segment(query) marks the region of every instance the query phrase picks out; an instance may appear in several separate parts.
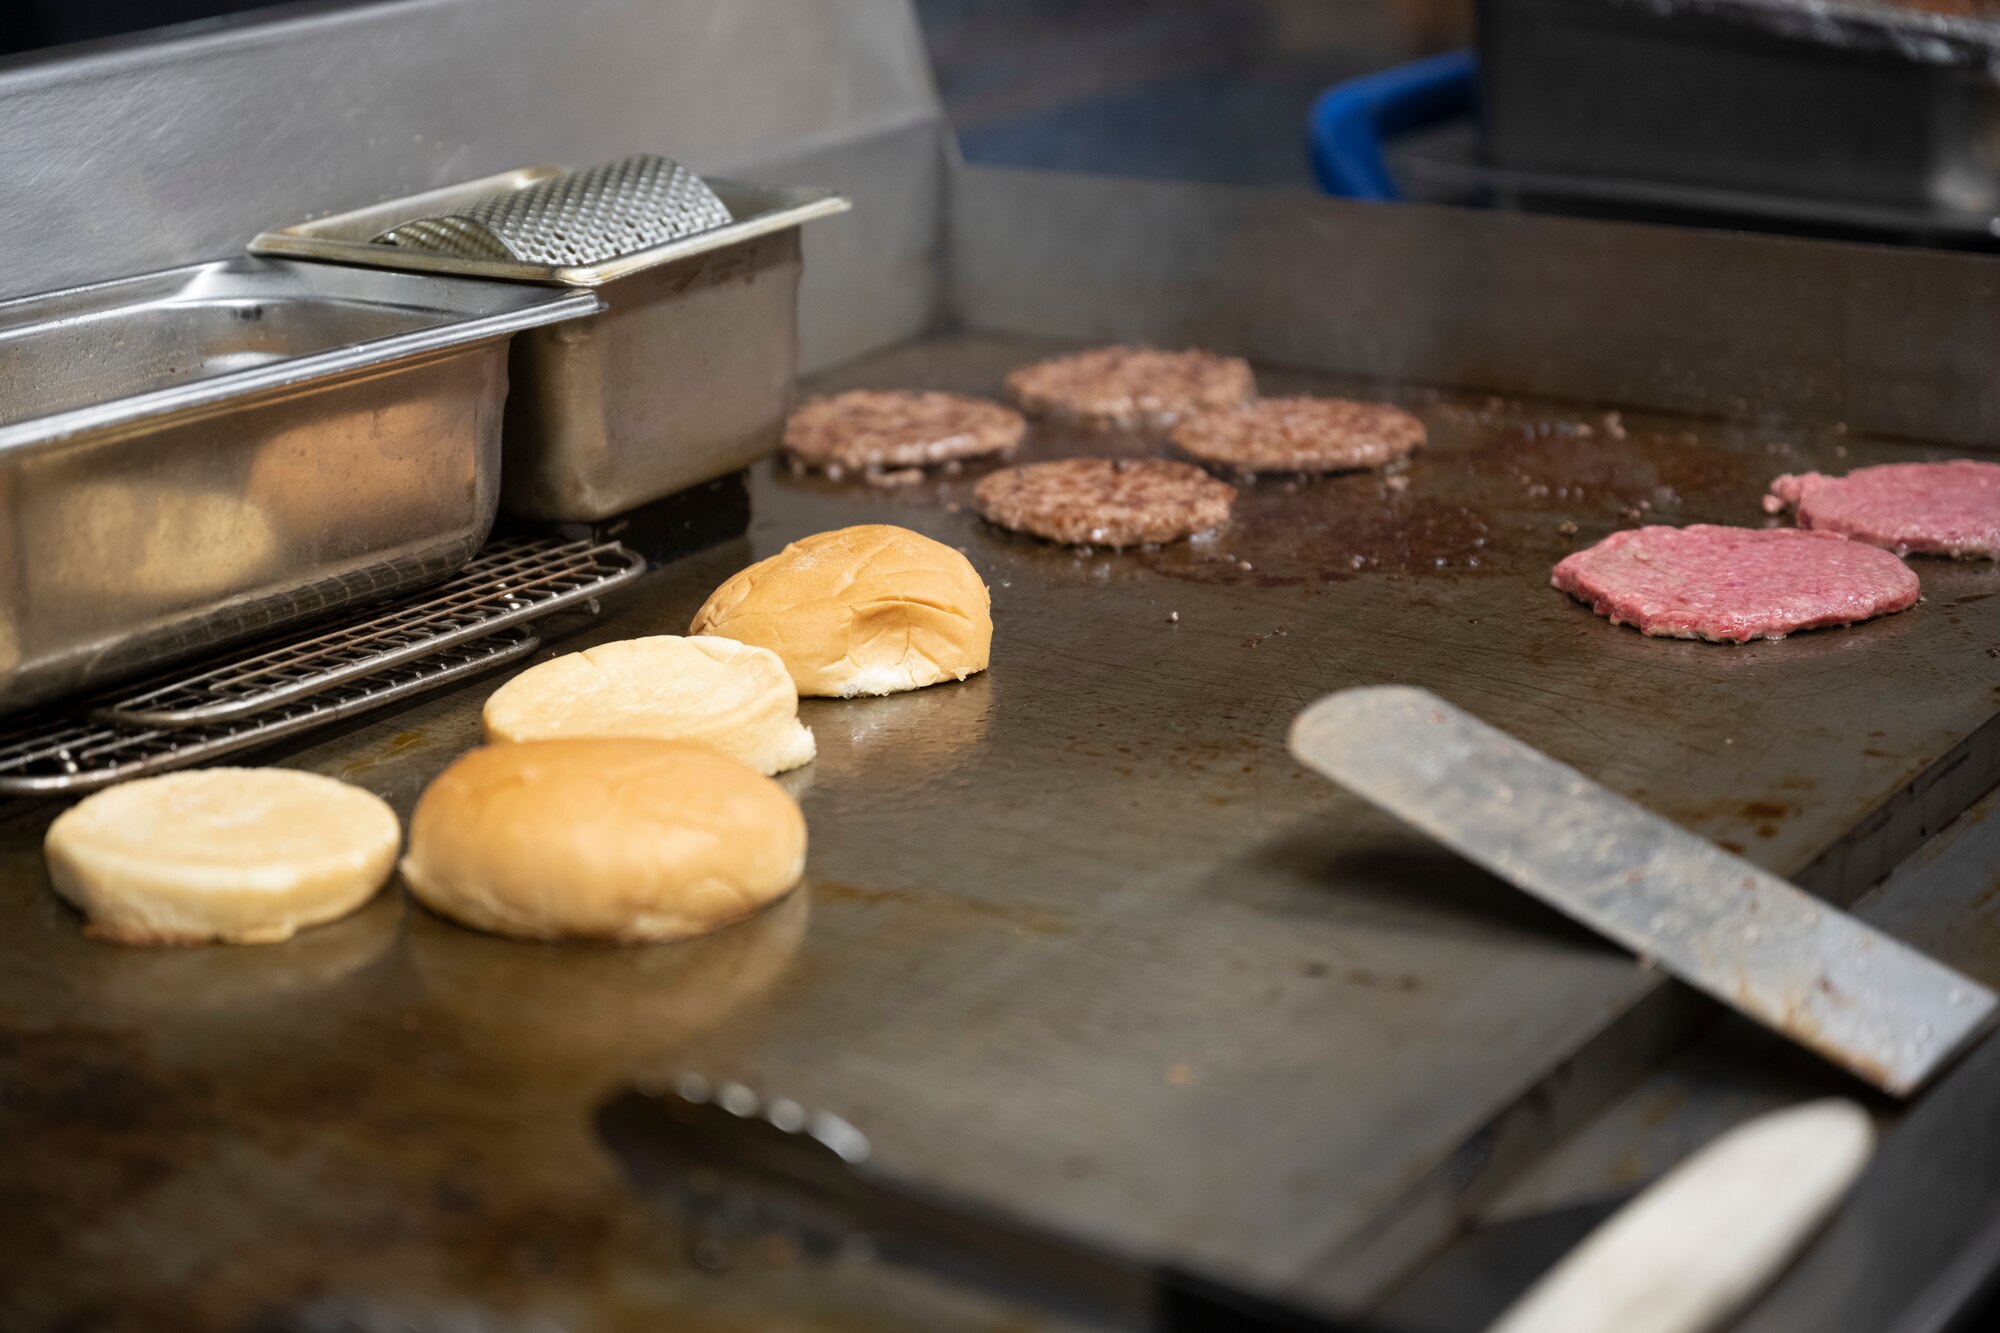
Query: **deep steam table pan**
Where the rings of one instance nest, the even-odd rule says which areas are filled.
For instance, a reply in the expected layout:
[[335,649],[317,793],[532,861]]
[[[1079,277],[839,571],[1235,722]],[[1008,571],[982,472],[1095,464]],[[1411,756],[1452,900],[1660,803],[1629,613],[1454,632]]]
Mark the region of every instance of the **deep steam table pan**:
[[240,257],[0,303],[0,711],[74,692],[358,600],[396,592],[451,573],[480,547],[496,515],[507,340],[518,332],[589,314],[601,307],[592,294]]
[[546,521],[599,520],[745,467],[776,448],[795,373],[801,223],[847,210],[849,201],[832,191],[708,179],[733,221],[604,262],[572,267],[424,252],[374,240],[407,221],[452,211],[504,191],[527,189],[565,173],[567,168],[537,165],[261,234],[250,247],[258,253],[395,269],[585,288],[598,292],[608,308],[598,316],[525,335],[513,343],[501,500],[511,512]]
[[1479,0],[1480,92],[1486,154],[1493,168],[1584,182],[1607,182],[1622,195],[1664,184],[1746,197],[1759,213],[1788,198],[1858,209],[1901,211],[1930,228],[1984,233],[2000,213],[2000,28],[1974,5],[1949,14],[1945,0],[1900,5],[1852,0]]

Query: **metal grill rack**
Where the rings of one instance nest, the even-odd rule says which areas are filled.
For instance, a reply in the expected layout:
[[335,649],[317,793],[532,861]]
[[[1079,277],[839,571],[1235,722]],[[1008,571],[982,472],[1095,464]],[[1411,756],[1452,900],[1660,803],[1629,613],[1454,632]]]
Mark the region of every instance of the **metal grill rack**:
[[447,582],[334,628],[316,626],[274,643],[268,640],[220,661],[213,659],[60,713],[17,718],[0,740],[0,795],[38,795],[82,792],[142,775],[184,767],[347,718],[528,655],[540,644],[523,622],[584,603],[639,576],[645,560],[618,544],[550,538],[512,538],[495,541]]
[[527,655],[541,643],[531,631],[517,627],[326,690],[241,721],[180,729],[129,727],[84,714],[50,719],[0,745],[0,795],[81,793],[123,780],[191,765],[353,716]]
[[146,682],[97,705],[100,718],[132,725],[178,727],[210,724],[264,711],[291,700],[596,597],[644,572],[644,559],[616,543],[511,537],[490,543],[452,579],[389,605],[363,620],[329,629],[319,625],[246,654]]

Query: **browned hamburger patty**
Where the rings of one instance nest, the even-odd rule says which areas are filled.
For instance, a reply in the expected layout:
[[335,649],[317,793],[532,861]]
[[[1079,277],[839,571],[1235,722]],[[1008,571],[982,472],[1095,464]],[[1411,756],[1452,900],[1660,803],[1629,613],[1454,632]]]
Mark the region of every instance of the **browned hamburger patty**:
[[1247,361],[1198,350],[1173,352],[1143,347],[1115,346],[1093,349],[1028,365],[1012,372],[1005,381],[1009,395],[1029,412],[1099,429],[1163,431],[1192,413],[1236,406],[1254,394],[1254,380]]
[[941,392],[857,390],[809,400],[792,413],[784,430],[783,445],[792,456],[810,466],[834,473],[847,469],[908,468],[1010,453],[1018,446],[1026,429],[1023,416],[1009,407],[983,399]]
[[1120,547],[1171,541],[1218,527],[1228,520],[1237,489],[1190,465],[1166,460],[1071,459],[1002,469],[980,480],[973,500],[981,516],[1001,526],[1065,544]]
[[1379,467],[1405,457],[1426,441],[1423,423],[1406,411],[1389,405],[1331,398],[1282,397],[1261,399],[1234,408],[1198,414],[1174,426],[1170,439],[1177,448],[1201,461],[1243,472],[1327,472]]

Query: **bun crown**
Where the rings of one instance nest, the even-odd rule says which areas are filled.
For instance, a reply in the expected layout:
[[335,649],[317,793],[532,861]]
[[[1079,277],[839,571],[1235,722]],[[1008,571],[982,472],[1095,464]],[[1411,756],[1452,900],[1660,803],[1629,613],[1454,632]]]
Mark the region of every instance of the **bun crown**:
[[412,892],[434,911],[474,928],[525,938],[631,942],[665,940],[703,933],[751,915],[792,889],[802,876],[806,841],[804,816],[787,792],[746,764],[699,745],[656,740],[535,740],[476,749],[453,763],[425,790],[411,819],[409,849],[401,867]]
[[864,525],[813,535],[738,573],[716,589],[693,619],[690,634],[722,636],[772,650],[784,661],[801,695],[842,697],[887,694],[965,678],[988,667],[992,633],[989,590],[962,553],[913,531],[889,525]]

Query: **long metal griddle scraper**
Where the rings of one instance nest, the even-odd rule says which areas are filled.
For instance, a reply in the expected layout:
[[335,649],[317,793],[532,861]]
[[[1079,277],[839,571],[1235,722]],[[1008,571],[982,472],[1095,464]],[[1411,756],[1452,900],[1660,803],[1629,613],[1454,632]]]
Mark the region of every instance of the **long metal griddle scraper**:
[[1318,701],[1294,719],[1289,748],[1301,761],[1463,856],[1724,1003],[1897,1096],[1909,1096],[1976,1035],[1996,1009],[1993,992],[1601,786],[1421,688],[1386,686],[1345,690]]

